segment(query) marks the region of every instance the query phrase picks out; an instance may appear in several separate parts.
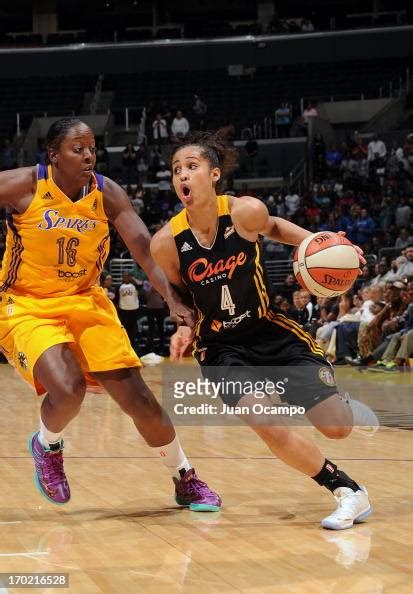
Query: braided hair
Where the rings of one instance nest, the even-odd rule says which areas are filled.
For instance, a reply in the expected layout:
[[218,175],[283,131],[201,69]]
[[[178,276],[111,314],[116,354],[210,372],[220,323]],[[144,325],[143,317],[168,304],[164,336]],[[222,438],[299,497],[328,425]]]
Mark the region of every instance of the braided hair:
[[[64,140],[70,130],[80,125],[87,126],[83,121],[76,117],[66,117],[58,120],[53,123],[48,130],[45,141],[46,146],[48,153],[51,149],[58,150],[62,141]],[[46,162],[50,163],[49,157],[47,155]]]

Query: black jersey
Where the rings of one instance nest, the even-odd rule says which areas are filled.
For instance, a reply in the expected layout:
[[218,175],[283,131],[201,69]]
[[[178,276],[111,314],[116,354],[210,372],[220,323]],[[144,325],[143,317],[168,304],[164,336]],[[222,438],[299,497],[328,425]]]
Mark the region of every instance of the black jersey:
[[258,320],[267,316],[269,300],[261,259],[260,243],[246,240],[238,234],[231,219],[228,195],[217,196],[218,208],[218,222],[216,236],[211,247],[202,246],[192,232],[188,222],[185,208],[170,221],[172,231],[179,255],[181,275],[191,294],[198,313],[195,334],[203,342],[234,342],[237,338],[256,329]]

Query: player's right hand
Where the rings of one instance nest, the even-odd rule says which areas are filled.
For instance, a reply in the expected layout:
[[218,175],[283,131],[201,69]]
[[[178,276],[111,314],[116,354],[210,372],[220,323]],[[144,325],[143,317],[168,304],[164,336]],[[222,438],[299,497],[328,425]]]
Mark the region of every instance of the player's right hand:
[[190,327],[186,326],[179,326],[176,332],[171,336],[170,343],[170,357],[172,361],[178,362],[182,362],[183,357],[185,352],[192,343],[194,338],[194,332]]

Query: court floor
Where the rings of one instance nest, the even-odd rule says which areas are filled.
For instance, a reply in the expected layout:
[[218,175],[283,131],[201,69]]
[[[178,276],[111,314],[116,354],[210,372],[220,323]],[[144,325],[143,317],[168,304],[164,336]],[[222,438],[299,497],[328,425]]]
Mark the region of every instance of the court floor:
[[[181,440],[199,475],[221,494],[225,506],[219,513],[199,514],[175,506],[171,478],[137,434],[131,421],[119,411],[107,395],[88,394],[80,415],[65,431],[65,464],[72,491],[72,502],[61,507],[49,503],[36,492],[33,482],[33,465],[26,448],[28,434],[37,429],[39,401],[9,365],[1,365],[0,442],[1,487],[0,492],[0,572],[69,573],[69,589],[38,588],[33,592],[86,594],[241,593],[256,594],[352,594],[411,593],[413,584],[413,374],[382,376],[345,369],[338,371],[340,386],[358,393],[377,410],[384,426],[371,438],[357,433],[342,441],[329,441],[311,428],[298,428],[315,439],[327,456],[368,487],[375,513],[368,521],[348,531],[336,532],[321,529],[318,522],[336,506],[330,493],[273,458],[265,446],[247,427],[178,427]],[[144,369],[144,376],[159,395],[161,384],[161,366]],[[24,588],[2,587],[0,594],[28,591]]]

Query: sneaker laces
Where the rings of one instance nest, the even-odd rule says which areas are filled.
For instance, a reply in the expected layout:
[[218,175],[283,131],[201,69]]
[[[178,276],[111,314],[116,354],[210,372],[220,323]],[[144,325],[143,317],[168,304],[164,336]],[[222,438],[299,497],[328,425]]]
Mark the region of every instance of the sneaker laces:
[[[338,509],[332,515],[343,513],[350,512],[352,516],[357,510],[358,504],[359,504],[358,499],[356,496],[356,492],[348,488],[342,487],[337,490],[337,494],[334,494],[335,498],[338,503]],[[343,492],[345,488],[347,490]]]
[[50,487],[54,488],[58,487],[61,482],[67,479],[66,478],[63,465],[63,457],[61,450],[57,452],[45,452],[45,458],[44,462],[41,466],[42,477],[45,482]]

